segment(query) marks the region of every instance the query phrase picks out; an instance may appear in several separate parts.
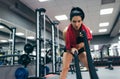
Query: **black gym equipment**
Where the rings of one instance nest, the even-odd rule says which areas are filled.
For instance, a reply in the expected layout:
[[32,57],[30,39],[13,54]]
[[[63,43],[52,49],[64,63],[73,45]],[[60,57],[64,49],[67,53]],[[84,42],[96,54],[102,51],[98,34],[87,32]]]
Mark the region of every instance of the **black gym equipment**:
[[[54,38],[55,40],[54,35],[54,28],[55,26],[53,22],[49,19],[47,15],[45,15],[46,10],[43,8],[39,8],[41,9],[36,9],[36,27],[37,25],[36,32],[36,70],[35,77],[30,77],[27,79],[45,79],[45,74],[43,77],[42,71],[42,67],[44,70],[43,65],[41,59],[42,58],[41,55],[41,48],[42,42],[41,38],[42,40],[41,35],[41,31],[43,27],[44,29],[44,37],[45,35],[45,32],[46,28],[45,25],[46,27],[45,22],[46,21],[45,18],[47,18],[47,19],[52,25],[52,61],[53,59],[52,64],[53,67],[52,68],[53,70],[51,71],[55,72],[55,58],[54,60],[55,56],[55,45]],[[44,46],[43,46],[45,49],[45,44],[46,38],[45,36],[44,38]]]
[[[12,46],[11,50],[12,48],[11,53],[13,55],[14,55],[15,49],[15,38],[16,28],[14,27],[11,28],[6,25],[7,24],[0,23],[0,25],[4,26],[6,28],[12,32],[12,43],[11,48]],[[14,63],[14,56],[11,61],[11,65],[15,64]]]
[[45,60],[46,64],[47,64],[51,62],[52,62],[52,50],[50,49],[46,51],[46,56],[45,54],[46,62]]
[[30,55],[29,54],[33,52],[34,48],[34,46],[32,44],[28,43],[26,44],[25,44],[24,48],[25,54],[21,55],[18,60],[18,63],[22,65],[26,68],[27,66],[31,61]]
[[34,46],[33,48],[32,44],[28,43],[26,45],[25,43],[24,50],[27,54],[28,54],[33,52]]
[[37,25],[36,32],[36,45],[37,43],[36,50],[36,74],[34,75],[37,75],[33,78],[40,78],[42,76],[42,72],[40,71],[42,71],[41,67],[42,69],[41,56],[41,32],[42,28],[44,25],[43,21],[44,23],[45,21],[44,22],[45,15],[46,14],[44,14],[46,10],[43,8],[39,8],[41,9],[36,9],[36,27]]
[[16,79],[27,79],[29,75],[28,68],[27,70],[27,66],[31,61],[31,59],[29,54],[33,52],[34,46],[30,45],[32,44],[26,43],[28,44],[25,44],[24,48],[25,54],[21,55],[18,60],[18,63],[24,66],[25,67],[21,67],[17,68],[16,72],[15,70],[15,75]]
[[20,56],[18,60],[18,63],[24,66],[24,67],[28,67],[27,66],[31,61],[30,57],[28,56],[30,55],[24,54]]
[[42,75],[43,77],[45,73],[47,75],[48,75],[50,70],[48,66],[42,65],[41,71]]
[[113,70],[114,69],[112,65],[112,61],[107,61],[108,67],[107,65],[106,69]]
[[[51,45],[52,49],[51,47],[52,51],[52,70],[51,74],[57,74],[57,75],[61,73],[57,72],[57,61],[56,63],[57,59],[56,57],[57,53],[56,54],[57,49],[56,51],[57,47],[59,48],[59,44],[58,46],[59,43],[57,45],[57,42],[55,40],[55,27],[58,27],[56,25],[60,24],[59,23],[59,21],[53,21],[46,15],[45,14],[45,18],[49,21],[51,25],[51,30],[52,32],[51,36],[52,42],[51,40]],[[57,32],[58,34],[58,29],[57,28]],[[59,41],[59,39],[57,40]],[[58,36],[59,36],[60,35],[58,35]]]

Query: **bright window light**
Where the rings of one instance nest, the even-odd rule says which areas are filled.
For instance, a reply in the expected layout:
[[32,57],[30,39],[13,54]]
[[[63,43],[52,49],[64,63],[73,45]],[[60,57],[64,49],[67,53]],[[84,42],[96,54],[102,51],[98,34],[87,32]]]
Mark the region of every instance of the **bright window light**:
[[118,44],[120,44],[120,41],[118,41]]
[[117,43],[113,43],[109,48],[109,49],[113,49],[116,45],[117,47]]
[[106,9],[101,9],[100,11],[100,15],[111,14],[113,12],[113,8],[108,8]]
[[34,50],[32,54],[35,55],[36,55],[36,52]]
[[93,33],[91,29],[90,32],[91,33]]
[[25,33],[17,32],[16,35],[21,36],[25,35],[23,34]]
[[27,39],[36,39],[32,36],[28,36]]
[[93,49],[90,49],[90,51],[93,51]]
[[103,22],[105,23],[100,23],[99,26],[102,27],[109,26],[109,22]]
[[4,28],[4,26],[0,25],[0,29]]
[[38,0],[41,2],[45,2],[49,0],[47,0]]
[[98,45],[94,45],[94,50],[98,50],[99,48],[99,46]]
[[106,32],[108,30],[106,29],[99,29],[99,32]]
[[120,36],[118,38],[120,41]]
[[9,42],[6,40],[0,40],[2,42]]
[[68,19],[66,15],[59,15],[54,17],[56,18],[56,19],[60,21],[61,20],[67,20]]
[[10,42],[14,41],[12,39],[8,39],[9,43]]

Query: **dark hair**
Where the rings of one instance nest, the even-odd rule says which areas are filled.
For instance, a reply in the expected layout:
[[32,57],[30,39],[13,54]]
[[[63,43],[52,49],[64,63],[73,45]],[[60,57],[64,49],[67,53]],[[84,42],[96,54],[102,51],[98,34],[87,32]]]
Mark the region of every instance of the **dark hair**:
[[82,20],[84,20],[85,15],[82,9],[78,7],[73,7],[71,10],[70,15],[70,19],[71,21],[73,17],[76,16],[81,16]]

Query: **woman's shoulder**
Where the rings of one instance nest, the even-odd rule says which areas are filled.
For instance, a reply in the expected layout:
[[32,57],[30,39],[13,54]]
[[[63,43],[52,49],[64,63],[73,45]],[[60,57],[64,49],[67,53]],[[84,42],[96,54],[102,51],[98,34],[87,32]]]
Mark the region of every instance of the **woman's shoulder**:
[[66,33],[68,28],[68,26],[64,28],[63,33]]

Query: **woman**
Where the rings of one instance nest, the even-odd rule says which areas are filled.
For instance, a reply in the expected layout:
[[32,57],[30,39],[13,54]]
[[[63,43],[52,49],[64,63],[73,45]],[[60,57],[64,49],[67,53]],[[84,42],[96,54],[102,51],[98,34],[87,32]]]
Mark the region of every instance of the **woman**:
[[90,31],[87,26],[84,25],[83,22],[85,15],[82,9],[78,7],[74,7],[71,9],[70,16],[70,22],[69,26],[65,28],[63,32],[63,36],[65,43],[66,47],[65,48],[63,56],[63,62],[62,71],[60,75],[60,79],[66,79],[66,76],[69,69],[69,66],[73,58],[73,57],[72,53],[73,55],[76,50],[78,53],[79,60],[83,63],[86,68],[88,69],[88,66],[86,54],[84,47],[83,37],[81,33],[81,31],[85,30],[84,31],[86,32],[88,41],[89,43],[92,38],[92,36],[90,32]]

